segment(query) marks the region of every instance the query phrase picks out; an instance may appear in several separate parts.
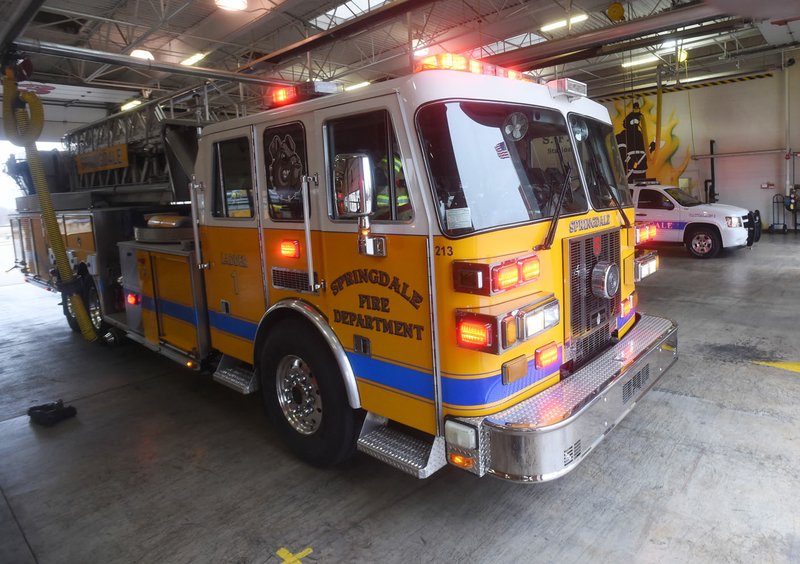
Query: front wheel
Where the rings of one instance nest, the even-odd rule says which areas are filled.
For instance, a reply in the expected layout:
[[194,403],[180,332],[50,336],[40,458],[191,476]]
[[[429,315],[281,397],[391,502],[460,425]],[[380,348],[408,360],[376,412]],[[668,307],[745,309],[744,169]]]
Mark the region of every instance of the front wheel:
[[263,401],[272,422],[293,453],[306,462],[318,466],[332,466],[353,455],[360,426],[359,411],[349,407],[346,391],[336,361],[327,345],[310,325],[299,319],[284,320],[266,339],[260,356],[259,375]]
[[696,227],[688,235],[686,244],[689,251],[694,257],[701,258],[712,258],[718,255],[722,247],[720,237],[713,229],[705,227]]

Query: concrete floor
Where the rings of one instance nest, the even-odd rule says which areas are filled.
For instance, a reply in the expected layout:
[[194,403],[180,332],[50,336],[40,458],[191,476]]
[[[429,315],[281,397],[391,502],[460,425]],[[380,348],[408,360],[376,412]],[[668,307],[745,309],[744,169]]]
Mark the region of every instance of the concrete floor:
[[[290,455],[267,424],[257,397],[242,397],[132,343],[118,348],[92,346],[67,329],[54,296],[3,275],[0,290],[0,433],[0,562],[280,562],[305,553],[302,562],[800,562],[800,442],[800,375],[789,370],[758,365],[752,361],[799,361],[800,353],[800,236],[764,236],[754,251],[740,250],[709,261],[694,260],[678,249],[661,250],[663,270],[640,286],[640,309],[679,321],[680,360],[634,411],[573,473],[552,483],[529,486],[479,478],[449,467],[425,481],[414,480],[361,454],[342,467],[325,472],[305,466]],[[28,406],[59,398],[77,407],[79,416],[49,429],[32,426],[25,413]]]

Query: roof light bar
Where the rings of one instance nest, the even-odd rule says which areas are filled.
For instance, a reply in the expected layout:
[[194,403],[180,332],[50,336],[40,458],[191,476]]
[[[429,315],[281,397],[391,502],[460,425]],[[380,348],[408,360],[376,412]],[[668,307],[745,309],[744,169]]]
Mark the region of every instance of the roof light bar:
[[420,60],[415,70],[417,72],[428,70],[453,70],[477,74],[502,77],[523,81],[531,81],[527,77],[520,72],[508,69],[466,57],[462,55],[450,53],[442,53],[435,55],[426,57]]
[[560,96],[566,96],[569,100],[579,97],[586,97],[588,94],[588,88],[586,84],[569,78],[563,78],[548,82],[547,85],[550,90],[553,97]]

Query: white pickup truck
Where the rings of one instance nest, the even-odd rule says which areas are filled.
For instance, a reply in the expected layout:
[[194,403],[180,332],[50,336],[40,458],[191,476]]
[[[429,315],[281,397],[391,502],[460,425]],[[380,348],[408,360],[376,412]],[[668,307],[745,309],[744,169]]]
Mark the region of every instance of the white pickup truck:
[[751,212],[743,208],[722,204],[705,204],[681,189],[674,186],[668,186],[646,182],[630,185],[637,221],[648,222],[656,226],[656,235],[649,240],[656,243],[682,243],[693,256],[700,258],[710,258],[716,256],[723,248],[727,249],[749,247],[760,238],[761,228],[759,211]]

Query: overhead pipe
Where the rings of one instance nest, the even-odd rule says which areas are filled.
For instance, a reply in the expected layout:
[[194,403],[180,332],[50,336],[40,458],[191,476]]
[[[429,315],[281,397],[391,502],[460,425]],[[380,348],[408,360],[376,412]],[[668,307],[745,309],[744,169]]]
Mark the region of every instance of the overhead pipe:
[[25,51],[94,62],[118,65],[152,71],[157,71],[209,79],[217,79],[263,85],[272,85],[281,86],[294,85],[294,82],[261,78],[246,73],[160,62],[132,57],[128,55],[109,53],[75,46],[58,44],[43,41],[21,38],[13,42],[19,49]]
[[34,18],[40,7],[44,4],[45,0],[34,0],[29,2],[21,1],[17,1],[14,5],[13,13],[8,16],[3,18],[3,22],[0,26],[0,54],[4,54],[9,46],[18,36],[22,34],[27,26]]
[[242,65],[241,69],[250,69],[262,64],[277,64],[342,39],[349,37],[414,10],[432,3],[438,0],[399,0],[385,5],[320,33],[313,35]]
[[551,58],[567,53],[598,48],[611,43],[619,42],[649,34],[664,32],[676,28],[700,23],[728,15],[717,7],[704,4],[695,4],[688,7],[674,9],[663,13],[613,25],[602,29],[575,36],[544,42],[484,58],[482,61],[518,70],[528,70],[539,67],[539,60]]

